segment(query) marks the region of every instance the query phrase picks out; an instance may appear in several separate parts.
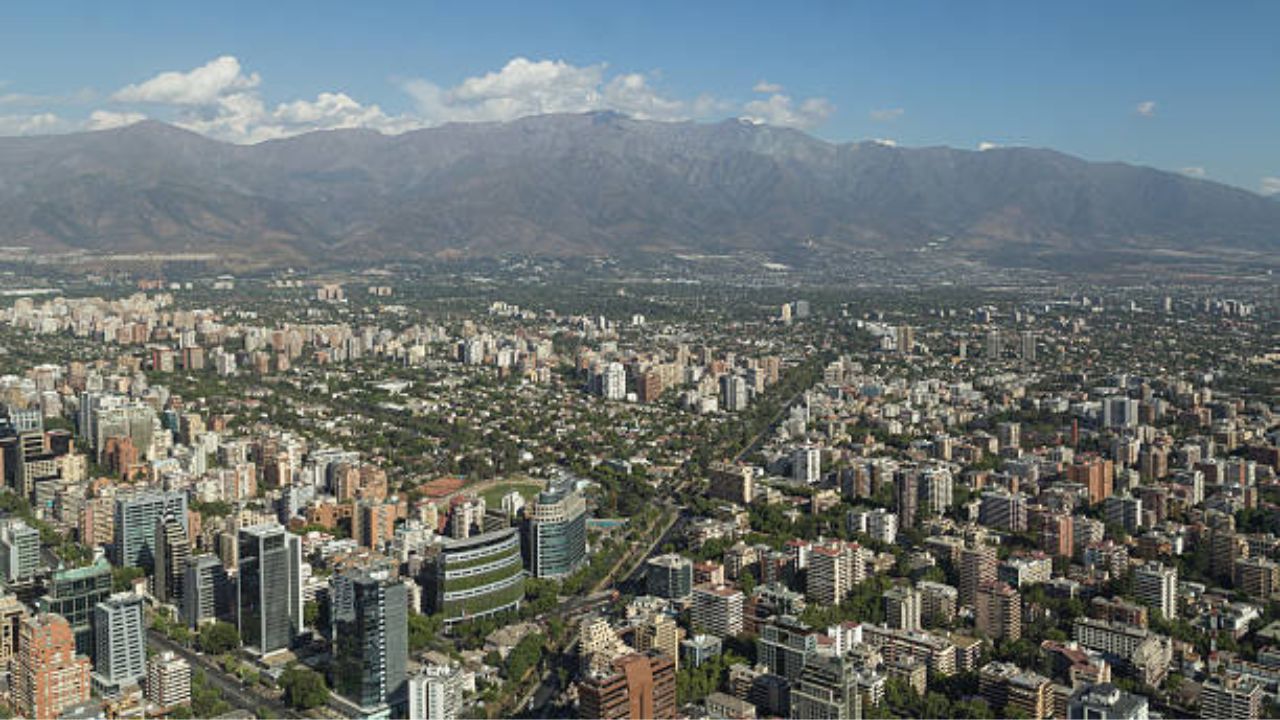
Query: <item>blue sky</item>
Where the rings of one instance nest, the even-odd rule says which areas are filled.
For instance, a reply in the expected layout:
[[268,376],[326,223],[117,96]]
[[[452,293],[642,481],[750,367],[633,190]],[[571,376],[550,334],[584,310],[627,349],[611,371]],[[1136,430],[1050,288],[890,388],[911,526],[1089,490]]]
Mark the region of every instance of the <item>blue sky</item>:
[[0,7],[0,134],[59,132],[116,125],[145,116],[167,120],[225,140],[251,142],[318,128],[364,126],[394,132],[456,120],[500,120],[537,112],[612,109],[658,119],[716,120],[740,116],[800,128],[833,141],[881,139],[909,146],[945,145],[977,149],[982,143],[1050,147],[1091,159],[1140,163],[1230,183],[1255,191],[1280,191],[1280,2],[907,2],[862,3],[580,2],[555,3],[297,2],[9,2]]

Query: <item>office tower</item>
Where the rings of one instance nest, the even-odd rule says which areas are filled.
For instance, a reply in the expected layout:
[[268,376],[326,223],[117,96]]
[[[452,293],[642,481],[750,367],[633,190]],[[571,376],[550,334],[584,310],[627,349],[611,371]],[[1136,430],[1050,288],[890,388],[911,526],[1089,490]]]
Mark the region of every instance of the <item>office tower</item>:
[[190,558],[184,572],[182,603],[182,617],[189,626],[195,627],[204,622],[231,616],[232,589],[225,567],[219,558],[209,553]]
[[254,653],[264,655],[288,648],[301,629],[303,620],[300,582],[301,540],[274,523],[240,529],[238,537],[238,570],[237,617],[240,634],[245,647]]
[[742,632],[743,624],[744,594],[739,590],[730,586],[705,584],[694,587],[692,595],[691,626],[695,632],[704,633],[720,638],[735,636]]
[[125,689],[139,685],[146,675],[146,643],[142,597],[128,593],[113,594],[94,608],[94,626],[97,653],[92,676],[92,685],[98,694],[109,697],[117,696]]
[[1069,697],[1067,705],[1067,720],[1149,720],[1149,705],[1146,697],[1121,690],[1113,684],[1107,683],[1088,684],[1078,687]]
[[1022,611],[1020,594],[1008,585],[1001,582],[986,582],[978,586],[975,609],[975,623],[977,631],[994,640],[1016,641],[1021,638],[1021,615]]
[[727,412],[738,412],[746,409],[749,401],[748,384],[743,376],[736,374],[722,375],[719,382],[721,408]]
[[1134,533],[1142,527],[1143,521],[1143,505],[1140,497],[1134,497],[1127,495],[1114,495],[1105,499],[1103,509],[1106,522],[1121,527],[1128,533]]
[[165,515],[157,521],[154,544],[155,552],[154,585],[154,595],[160,603],[179,603],[183,596],[183,582],[190,554],[190,545],[184,524],[172,515]]
[[154,570],[156,529],[160,519],[170,516],[180,522],[184,536],[187,530],[187,503],[185,493],[177,491],[160,492],[150,490],[118,496],[115,503],[113,550],[113,562],[118,566],[140,567],[150,571]]
[[1176,568],[1168,567],[1153,561],[1138,567],[1134,572],[1133,580],[1134,596],[1138,601],[1161,613],[1165,619],[1174,619],[1177,615],[1178,602],[1177,597],[1178,575]]
[[93,621],[93,608],[112,593],[112,568],[105,558],[98,557],[92,564],[82,567],[54,572],[44,595],[38,602],[40,611],[60,615],[69,625],[73,634],[77,653],[95,659],[95,639],[92,627]]
[[997,554],[995,548],[984,543],[971,547],[965,547],[960,550],[959,575],[959,598],[962,605],[975,606],[979,586],[986,582],[994,582],[997,577]]
[[806,720],[838,720],[861,717],[861,697],[858,690],[856,663],[850,658],[828,654],[816,653],[808,658],[796,684],[791,691],[791,718]]
[[1103,427],[1108,428],[1114,428],[1137,427],[1138,421],[1139,401],[1123,396],[1105,398],[1102,400],[1103,418]]
[[70,626],[64,618],[55,614],[43,613],[23,620],[19,632],[19,652],[13,675],[14,686],[12,692],[14,707],[18,714],[27,718],[55,718],[68,708],[87,701],[90,695],[90,659],[77,654],[75,650],[76,642]]
[[617,362],[611,362],[606,367],[601,376],[601,395],[610,400],[621,400],[626,398],[626,372],[624,366]]
[[169,709],[189,703],[191,699],[191,681],[192,673],[189,663],[183,658],[170,651],[164,651],[152,656],[147,664],[146,689],[146,699],[161,708]]
[[808,657],[817,651],[817,634],[794,616],[783,615],[772,618],[762,625],[760,634],[757,640],[757,654],[758,662],[768,668],[769,672],[793,681],[798,678]]
[[983,492],[979,508],[979,523],[985,526],[1019,532],[1027,531],[1027,497],[1021,493],[1010,493],[1004,490]]
[[709,472],[709,482],[708,495],[712,497],[743,505],[750,505],[754,498],[754,472],[751,467],[725,462],[712,463]]
[[1018,716],[1035,720],[1047,720],[1053,714],[1053,699],[1052,684],[1049,679],[1034,672],[1022,669],[1010,663],[990,662],[979,670],[979,693],[996,714],[1006,717]]
[[923,600],[919,590],[906,586],[895,586],[887,591],[884,596],[884,602],[886,613],[886,623],[889,627],[902,630],[920,630]]
[[896,508],[899,525],[905,529],[913,529],[916,525],[919,497],[919,471],[915,468],[903,468],[894,472]]
[[40,536],[38,531],[17,518],[6,518],[0,526],[0,578],[6,585],[26,582],[33,579],[40,566]]
[[807,445],[794,450],[791,458],[793,479],[798,482],[811,485],[821,481],[821,451],[818,447]]
[[355,506],[352,519],[352,536],[361,547],[379,550],[394,537],[398,509],[396,501],[359,500]]
[[614,720],[638,720],[654,718],[672,718],[677,716],[676,693],[676,677],[674,661],[664,655],[654,653],[642,654],[637,653],[614,659],[611,673],[592,674],[577,684],[580,701],[579,718]]
[[647,594],[666,599],[684,599],[692,593],[693,577],[692,561],[677,554],[668,554],[649,559],[646,564],[646,586]]
[[1021,357],[1024,363],[1028,364],[1032,364],[1036,362],[1037,356],[1036,352],[1037,348],[1036,337],[1035,333],[1031,331],[1024,331],[1021,335]]
[[944,468],[935,467],[924,470],[920,473],[919,481],[919,490],[920,494],[918,511],[931,515],[943,515],[951,507],[953,499],[953,479],[950,471]]
[[1021,445],[1021,425],[1017,422],[1002,422],[997,425],[997,438],[999,450],[1002,452],[1009,449],[1018,449]]
[[409,710],[408,715],[409,720],[458,720],[463,708],[463,679],[461,670],[458,666],[444,665],[427,665],[408,679]]
[[353,571],[333,576],[330,581],[330,614],[333,657],[329,667],[329,682],[334,691],[365,711],[387,705],[397,705],[403,701],[408,650],[408,598],[406,584],[364,571]]
[[901,354],[907,355],[911,354],[915,347],[914,334],[914,328],[905,325],[896,327],[896,333],[895,343],[897,351]]
[[477,534],[468,538],[445,540],[424,566],[423,596],[426,612],[443,614],[446,626],[518,608],[523,598],[525,577],[518,528],[511,527]]
[[988,331],[985,340],[985,355],[988,360],[992,360],[999,359],[1003,352],[1003,344],[1001,335],[999,329],[993,329]]
[[1264,692],[1260,684],[1244,677],[1225,677],[1211,676],[1202,683],[1200,698],[1200,717],[1206,719],[1232,718],[1238,720],[1257,720],[1261,715]]
[[573,573],[586,560],[586,526],[587,506],[582,494],[576,491],[571,481],[562,481],[553,484],[538,495],[534,503],[526,507],[522,528],[523,540],[522,547],[526,566],[533,577],[560,578]]

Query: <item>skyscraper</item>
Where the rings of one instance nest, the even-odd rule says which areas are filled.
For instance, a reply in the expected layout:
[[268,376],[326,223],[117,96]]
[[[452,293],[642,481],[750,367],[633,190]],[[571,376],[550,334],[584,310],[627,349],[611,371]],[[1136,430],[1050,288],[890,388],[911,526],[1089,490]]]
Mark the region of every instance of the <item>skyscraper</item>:
[[142,491],[117,497],[115,507],[113,550],[113,562],[118,566],[131,566],[153,570],[155,565],[155,544],[157,523],[167,515],[174,517],[181,525],[184,535],[187,529],[187,505],[185,493],[177,491],[164,492]]
[[900,526],[905,529],[911,529],[915,527],[918,509],[919,495],[919,473],[915,467],[898,469],[894,474],[896,508]]
[[525,509],[525,518],[522,525],[523,542],[522,549],[525,556],[525,565],[533,577],[554,578],[569,575],[581,565],[586,557],[586,502],[569,481],[555,484],[539,494],[536,501]]
[[512,609],[518,609],[523,598],[525,573],[521,559],[520,537],[517,528],[512,527],[481,533],[462,539],[451,539],[443,542],[436,553],[424,566],[424,606],[428,612],[443,613],[445,624],[452,624],[490,615]]
[[585,718],[618,720],[623,719],[635,720],[676,717],[676,674],[673,660],[664,655],[655,653],[643,654],[636,653],[615,659],[612,664],[612,672],[591,675],[578,684],[580,701],[579,716]]
[[94,607],[94,630],[96,638],[97,655],[92,676],[93,688],[101,695],[109,697],[117,695],[125,688],[138,686],[146,675],[146,644],[142,597],[129,593],[121,593],[112,595]]
[[94,607],[112,593],[112,570],[105,558],[98,557],[92,564],[82,567],[54,572],[45,594],[37,603],[41,612],[54,613],[63,617],[69,625],[74,637],[76,653],[96,659],[94,634],[92,628]]
[[1151,561],[1135,569],[1133,579],[1134,596],[1138,601],[1161,613],[1166,620],[1176,618],[1178,605],[1177,598],[1178,574],[1176,568],[1163,566],[1160,562]]
[[692,561],[677,554],[669,554],[651,558],[647,561],[645,574],[647,594],[666,599],[684,599],[692,593],[692,578],[693,574]]
[[210,554],[203,554],[190,559],[184,571],[182,605],[182,617],[188,625],[194,627],[203,622],[230,616],[231,598],[231,587],[225,567],[219,558]]
[[146,698],[162,708],[170,709],[189,702],[191,698],[191,680],[192,674],[189,662],[169,651],[155,654],[147,663]]
[[960,552],[959,588],[959,598],[962,605],[975,606],[979,586],[986,582],[996,581],[997,575],[997,553],[994,547],[983,543],[976,546],[962,548]]
[[154,594],[157,600],[163,603],[176,603],[182,600],[183,592],[183,583],[187,564],[190,557],[190,545],[184,525],[171,514],[167,514],[157,521],[154,544],[155,554],[154,583]]
[[1018,641],[1021,637],[1021,598],[1018,592],[1004,582],[984,582],[978,586],[975,608],[975,622],[978,632],[995,640]]
[[832,654],[814,653],[808,657],[797,683],[791,692],[791,718],[804,719],[838,720],[861,717],[861,698],[858,691],[856,665],[851,659]]
[[330,581],[330,614],[333,657],[329,667],[330,685],[338,694],[366,711],[388,705],[397,705],[403,702],[408,654],[408,596],[405,584],[365,571],[353,571],[333,576]]
[[17,518],[6,518],[0,526],[0,578],[6,585],[25,582],[33,578],[40,566],[40,536],[38,531]]
[[54,718],[61,714],[64,709],[87,701],[90,695],[90,660],[75,652],[76,641],[70,626],[65,619],[58,615],[43,613],[23,620],[20,627],[19,652],[13,675],[14,685],[13,689],[14,709],[22,716],[28,718]]
[[238,625],[241,637],[248,650],[264,655],[287,648],[302,627],[303,613],[300,583],[301,545],[298,537],[285,531],[283,527],[275,524],[265,524],[241,529],[238,538],[239,558],[237,612]]
[[796,449],[792,454],[792,472],[794,481],[811,485],[818,482],[821,478],[821,451],[817,446],[806,445]]

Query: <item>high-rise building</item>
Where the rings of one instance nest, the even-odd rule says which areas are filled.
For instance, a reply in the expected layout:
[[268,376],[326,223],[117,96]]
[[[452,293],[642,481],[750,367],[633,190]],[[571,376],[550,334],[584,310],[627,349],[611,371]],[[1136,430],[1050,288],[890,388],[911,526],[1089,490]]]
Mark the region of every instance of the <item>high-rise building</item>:
[[93,608],[112,593],[112,568],[105,558],[98,557],[92,564],[77,568],[55,571],[46,589],[46,594],[37,602],[40,611],[59,615],[67,621],[73,633],[77,653],[92,658],[96,658],[93,628]]
[[13,674],[13,693],[14,709],[25,718],[56,718],[67,708],[88,701],[90,694],[90,659],[75,653],[76,642],[70,626],[62,616],[45,613],[23,619],[20,627],[18,658]]
[[758,662],[768,668],[769,672],[793,681],[799,677],[808,656],[817,651],[817,635],[813,630],[793,616],[784,615],[772,618],[761,626],[760,634],[757,640],[757,652]]
[[982,525],[990,527],[1021,532],[1027,530],[1027,497],[1021,493],[1012,493],[1002,490],[983,492],[979,512],[979,521]]
[[854,586],[866,579],[865,565],[868,552],[856,543],[834,542],[824,545],[815,545],[809,553],[808,568],[806,578],[806,596],[816,602],[831,605],[839,604],[845,599]]
[[1261,685],[1243,677],[1225,677],[1211,676],[1202,683],[1200,697],[1200,718],[1213,719],[1229,718],[1243,720],[1256,720],[1261,717],[1262,703],[1265,694]]
[[691,624],[694,632],[704,633],[720,638],[736,636],[743,631],[743,611],[745,598],[741,591],[730,586],[705,584],[694,587],[692,595]]
[[1069,482],[1078,483],[1085,486],[1091,504],[1102,502],[1112,494],[1114,486],[1114,461],[1100,458],[1096,457],[1082,458],[1066,468],[1066,475]]
[[96,692],[107,697],[117,696],[124,689],[138,686],[146,676],[146,643],[142,597],[131,593],[120,593],[112,595],[94,607],[94,626],[97,653],[92,676],[92,684]]
[[40,566],[40,536],[38,531],[17,518],[7,518],[0,522],[0,580],[7,585],[26,582],[33,579]]
[[1142,499],[1125,494],[1109,496],[1104,502],[1104,516],[1107,523],[1122,527],[1127,533],[1135,533],[1143,526],[1143,506]]
[[947,625],[954,621],[957,613],[958,597],[958,592],[955,587],[940,583],[928,581],[923,581],[917,584],[917,589],[921,596],[921,619],[923,624],[928,626]]
[[1029,364],[1035,363],[1037,358],[1037,341],[1035,333],[1031,331],[1024,331],[1021,335],[1021,357],[1024,363]]
[[929,515],[943,515],[951,507],[953,499],[953,478],[951,472],[945,468],[937,467],[924,470],[920,473],[919,482],[919,501],[918,510]]
[[978,587],[975,609],[975,622],[977,631],[995,640],[1016,641],[1021,638],[1021,598],[1019,593],[1007,584],[1000,582],[985,582]]
[[1017,422],[1002,422],[997,425],[997,440],[1000,451],[1020,449],[1021,443],[1021,424]]
[[352,536],[361,547],[379,550],[394,537],[398,509],[395,500],[361,500],[356,503],[352,517]]
[[146,689],[146,699],[162,708],[169,709],[188,704],[191,699],[191,683],[192,673],[189,663],[183,658],[170,651],[164,651],[152,656],[147,664]]
[[654,718],[671,718],[677,716],[676,692],[676,675],[674,661],[664,655],[655,653],[642,654],[636,653],[615,659],[612,664],[613,672],[592,674],[578,684],[579,704],[579,718],[611,720],[638,720]]
[[806,720],[838,720],[861,717],[861,698],[858,685],[856,664],[851,658],[823,653],[814,653],[808,657],[797,682],[791,692],[791,718]]
[[179,491],[160,492],[148,490],[117,496],[115,506],[113,549],[113,562],[119,566],[141,567],[150,571],[154,568],[156,530],[158,522],[166,516],[172,516],[180,523],[184,534],[187,530],[187,507],[186,494]]
[[979,586],[984,583],[995,581],[997,577],[997,553],[995,548],[984,543],[980,543],[974,546],[962,548],[960,552],[959,565],[959,595],[960,603],[971,607],[975,606]]
[[720,400],[721,408],[727,412],[739,412],[747,408],[749,401],[749,390],[746,378],[738,374],[727,374],[720,377]]
[[1167,567],[1158,562],[1151,561],[1135,569],[1133,579],[1134,596],[1138,601],[1161,613],[1165,619],[1174,619],[1177,615],[1178,601],[1177,597],[1178,579],[1177,568]]
[[919,471],[915,468],[900,468],[894,474],[896,508],[899,524],[903,528],[912,530],[915,526],[918,512],[919,494]]
[[408,679],[408,720],[457,720],[463,709],[463,677],[460,667],[449,665],[427,665]]
[[886,623],[889,627],[902,630],[921,630],[922,603],[922,595],[918,589],[907,586],[895,586],[887,591],[884,596],[884,602],[886,613]]
[[480,533],[467,538],[445,540],[425,566],[423,598],[427,612],[443,614],[446,626],[518,608],[524,596],[524,572],[518,528],[511,527]]
[[163,603],[179,603],[183,596],[183,581],[190,555],[190,545],[184,524],[171,515],[165,515],[156,522],[154,546],[155,550],[154,587],[154,594],[157,600]]
[[666,655],[676,662],[678,667],[679,649],[683,631],[669,614],[662,613],[656,613],[636,628],[634,645],[636,649],[642,652],[652,650]]
[[184,572],[183,591],[181,608],[183,620],[190,626],[194,627],[204,622],[232,616],[231,607],[233,603],[233,591],[224,565],[216,555],[204,554],[189,559]]
[[408,655],[408,595],[404,583],[363,571],[352,571],[333,576],[330,581],[330,617],[333,648],[329,671],[330,688],[364,711],[403,703]]
[[1280,564],[1264,557],[1239,557],[1234,564],[1234,576],[1235,590],[1255,599],[1265,600],[1280,592]]
[[1144,696],[1124,691],[1109,682],[1080,686],[1069,697],[1067,705],[1067,720],[1149,720],[1149,702]]
[[621,400],[626,398],[626,372],[624,366],[617,362],[611,362],[605,368],[601,376],[601,395],[607,399],[614,400]]
[[278,524],[264,524],[240,529],[238,539],[237,621],[243,644],[252,652],[264,655],[288,648],[303,626],[303,601],[301,593],[301,540]]
[[533,577],[557,578],[572,574],[586,559],[586,503],[581,493],[577,492],[571,481],[563,481],[552,485],[539,494],[535,502],[525,508],[525,515],[522,525],[522,551],[525,557],[525,565]]
[[724,462],[713,463],[710,468],[709,475],[710,482],[708,492],[710,496],[736,503],[742,505],[750,505],[754,498],[754,472],[751,467]]
[[1006,717],[1018,716],[1038,720],[1047,720],[1053,714],[1053,699],[1052,684],[1049,679],[1034,672],[1022,669],[1011,663],[990,662],[979,670],[979,693],[997,714]]
[[647,594],[666,599],[685,599],[692,593],[693,577],[692,560],[676,554],[668,554],[652,558],[647,561],[645,574]]
[[792,467],[792,476],[795,481],[810,485],[818,482],[821,478],[821,449],[812,445],[805,445],[794,450],[791,457]]

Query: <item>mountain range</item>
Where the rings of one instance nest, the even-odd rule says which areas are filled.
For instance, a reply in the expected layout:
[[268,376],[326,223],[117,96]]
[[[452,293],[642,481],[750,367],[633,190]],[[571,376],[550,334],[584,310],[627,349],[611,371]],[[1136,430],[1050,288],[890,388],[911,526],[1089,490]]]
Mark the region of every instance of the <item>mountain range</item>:
[[504,123],[453,124],[391,136],[364,130],[324,131],[247,146],[224,143],[152,120],[113,130],[52,136],[0,138],[0,244],[53,252],[151,253],[210,252],[271,263],[332,263],[385,258],[527,254],[628,256],[637,253],[758,251],[783,255],[798,248],[908,250],[932,243],[987,257],[1111,252],[1274,257],[1280,249],[1280,202],[1223,184],[1123,163],[1094,163],[1050,150],[1017,147],[969,151],[943,147],[905,148],[873,142],[831,144],[798,131],[733,120],[715,124],[640,121],[612,113],[537,116]]

